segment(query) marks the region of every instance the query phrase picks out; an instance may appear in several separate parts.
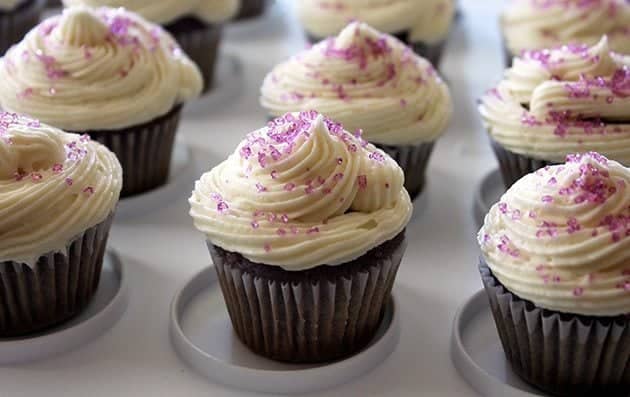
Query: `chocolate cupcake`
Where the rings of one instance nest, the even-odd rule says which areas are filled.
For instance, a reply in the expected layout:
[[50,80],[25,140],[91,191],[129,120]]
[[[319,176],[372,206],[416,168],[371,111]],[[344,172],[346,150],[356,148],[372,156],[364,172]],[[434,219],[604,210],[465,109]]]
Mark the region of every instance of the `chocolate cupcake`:
[[228,159],[200,178],[189,201],[195,226],[206,235],[208,243],[234,330],[243,343],[256,353],[275,360],[300,363],[325,362],[345,357],[361,350],[373,337],[380,323],[406,245],[404,231],[411,215],[412,207],[409,195],[403,187],[403,173],[393,160],[371,144],[367,144],[335,123],[314,111],[288,114],[269,123],[267,127],[249,134]]
[[595,45],[604,35],[608,35],[610,46],[613,51],[626,54],[630,52],[630,3],[625,0],[608,0],[586,1],[577,0],[559,1],[515,0],[510,2],[502,14],[500,23],[504,40],[504,50],[506,66],[511,66],[514,57],[522,55],[526,51],[547,49],[569,44],[578,44]]
[[527,52],[522,58],[516,58],[514,66],[506,71],[503,81],[481,99],[479,110],[488,131],[507,187],[525,175],[547,165],[560,163],[568,153],[596,151],[625,165],[630,165],[630,58],[610,52],[608,41],[605,37],[593,47],[581,46],[566,46],[559,49]]
[[236,20],[246,20],[258,17],[262,15],[265,11],[269,4],[270,0],[240,0],[241,4],[239,11],[236,17]]
[[349,21],[355,20],[365,22],[379,30],[399,38],[432,64],[439,67],[445,45],[455,17],[455,0],[381,0],[374,1],[358,0],[338,0],[335,4],[323,2],[318,0],[303,0],[298,2],[298,13],[309,40],[313,43],[321,41],[328,37],[337,35],[345,28]]
[[62,4],[61,0],[46,0],[46,6],[52,8],[57,7],[61,7],[62,5]]
[[88,0],[62,0],[65,6],[87,5],[93,7],[123,7],[142,16],[153,23],[160,24],[173,35],[181,48],[198,66],[202,74],[204,82],[202,92],[206,93],[212,87],[222,28],[220,24],[235,16],[240,6],[240,0]]
[[593,152],[568,156],[566,164],[547,167],[524,177],[512,186],[496,205],[492,207],[479,234],[479,242],[482,251],[481,274],[506,357],[513,370],[526,381],[553,395],[570,397],[583,396],[627,396],[630,392],[630,271],[630,169]]
[[26,33],[38,23],[45,6],[45,0],[0,0],[0,54],[4,54],[10,47],[21,40]]
[[13,113],[0,113],[0,158],[0,231],[0,338],[21,336],[44,329],[67,320],[81,312],[91,300],[98,286],[107,238],[122,184],[122,169],[114,154],[85,135],[70,134]]
[[7,110],[29,115],[51,125],[69,131],[86,133],[107,146],[117,155],[122,165],[125,178],[122,195],[128,196],[144,192],[164,184],[168,177],[172,151],[182,103],[198,95],[202,86],[202,79],[198,69],[182,52],[168,33],[137,15],[121,9],[75,7],[64,10],[63,14],[45,20],[0,60],[0,105]]
[[405,174],[405,186],[413,199],[424,189],[426,168],[435,142],[447,127],[452,111],[452,103],[448,88],[430,63],[416,54],[394,37],[378,32],[364,23],[350,23],[338,36],[320,43],[275,67],[265,79],[261,91],[261,103],[273,117],[292,111],[316,110],[340,122],[347,128],[385,151],[399,163]]

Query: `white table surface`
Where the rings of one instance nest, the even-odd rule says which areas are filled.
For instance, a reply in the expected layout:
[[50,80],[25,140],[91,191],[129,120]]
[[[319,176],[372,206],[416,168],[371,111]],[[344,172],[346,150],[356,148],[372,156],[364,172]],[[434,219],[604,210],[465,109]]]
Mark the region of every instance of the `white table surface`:
[[[475,100],[500,77],[503,60],[497,22],[501,0],[462,0],[463,17],[453,32],[442,68],[453,89],[456,117],[447,133],[438,143],[429,168],[428,196],[424,208],[418,208],[406,232],[410,243],[399,273],[396,288],[400,301],[402,328],[400,345],[390,357],[372,372],[343,386],[314,394],[320,396],[434,396],[471,397],[477,395],[460,377],[449,359],[449,343],[452,321],[457,308],[482,286],[476,269],[477,259],[476,230],[471,213],[473,193],[484,174],[496,165],[475,109]],[[192,226],[187,201],[190,191],[182,191],[179,200],[157,212],[131,220],[118,220],[112,231],[111,244],[122,256],[128,270],[130,289],[130,304],[121,321],[101,338],[75,351],[40,362],[0,368],[0,396],[67,396],[71,397],[152,396],[251,396],[255,395],[212,384],[182,363],[170,345],[168,331],[168,308],[176,289],[211,261],[202,236]],[[220,100],[212,96],[192,104],[183,120],[180,133],[196,150],[202,171],[210,168],[232,151],[245,133],[264,125],[266,114],[258,105],[258,89],[263,77],[273,65],[305,46],[304,39],[290,9],[291,0],[279,1],[261,20],[227,28],[223,48],[224,52],[237,55],[243,67],[244,80]]]

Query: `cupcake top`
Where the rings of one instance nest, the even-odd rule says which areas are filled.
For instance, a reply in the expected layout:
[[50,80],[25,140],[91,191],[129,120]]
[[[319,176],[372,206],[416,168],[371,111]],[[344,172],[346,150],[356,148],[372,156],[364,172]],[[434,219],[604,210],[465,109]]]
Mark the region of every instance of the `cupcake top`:
[[416,42],[435,43],[445,39],[449,31],[454,18],[455,8],[455,0],[300,0],[298,6],[298,13],[306,31],[314,36],[321,38],[336,35],[352,20],[364,21],[380,31],[392,34],[407,34],[409,42]]
[[314,109],[340,122],[350,131],[363,130],[364,138],[372,142],[384,144],[410,144],[435,140],[445,130],[452,113],[452,104],[449,90],[430,63],[417,55],[396,38],[379,32],[364,23],[353,22],[336,37],[325,40],[274,68],[264,81],[261,91],[261,103],[272,115],[277,116],[287,112]]
[[0,0],[0,11],[10,11],[15,9],[25,0]]
[[13,261],[33,266],[39,257],[50,252],[64,252],[71,241],[84,231],[102,222],[113,212],[118,201],[122,185],[122,169],[114,154],[101,144],[93,141],[86,135],[70,134],[28,118],[11,113],[0,113],[0,262]]
[[597,43],[604,34],[609,36],[613,50],[622,53],[630,53],[630,2],[623,0],[544,0],[513,0],[502,14],[502,27],[507,46],[512,54],[519,55],[523,51],[549,48],[571,43],[580,43],[590,45]]
[[564,165],[548,167],[526,176],[512,186],[496,205],[492,207],[479,234],[479,242],[486,262],[500,282],[511,292],[543,308],[568,313],[597,316],[614,316],[630,313],[630,169],[595,153],[570,155]]
[[76,7],[64,10],[63,14],[49,18],[28,33],[20,43],[10,49],[0,61],[0,106],[6,110],[27,114],[51,125],[71,131],[96,130],[114,130],[144,123],[167,113],[175,106],[198,95],[202,88],[202,77],[197,67],[180,49],[170,35],[158,26],[122,9]]
[[217,23],[226,21],[233,17],[238,11],[242,0],[63,0],[63,4],[67,7],[81,5],[85,5],[93,7],[99,7],[103,6],[112,7],[123,7],[131,11],[138,13],[148,20],[160,24],[167,24],[176,20],[182,17],[195,16],[208,23]]
[[608,39],[604,38],[593,47],[581,46],[565,46],[558,49],[526,52],[522,58],[516,58],[513,68],[508,69],[502,82],[482,98],[479,110],[492,138],[510,151],[546,161],[559,162],[569,153],[575,152],[596,151],[624,164],[630,164],[630,58],[609,52]]
[[361,138],[344,130],[342,126],[313,111],[297,113],[289,113],[269,123],[267,127],[250,133],[231,156],[197,181],[190,200],[191,212],[196,228],[205,233],[210,242],[228,251],[239,253],[253,262],[280,267],[289,271],[297,271],[324,265],[337,265],[349,262],[363,255],[373,248],[393,238],[405,228],[411,216],[412,206],[408,193],[404,188],[404,174],[393,159]]

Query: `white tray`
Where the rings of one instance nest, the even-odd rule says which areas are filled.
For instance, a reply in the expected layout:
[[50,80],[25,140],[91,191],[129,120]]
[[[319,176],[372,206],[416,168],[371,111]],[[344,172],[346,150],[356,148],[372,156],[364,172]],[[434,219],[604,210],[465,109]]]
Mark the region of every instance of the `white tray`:
[[63,353],[77,348],[96,339],[112,327],[119,319],[125,310],[128,302],[127,283],[123,264],[113,251],[106,251],[100,282],[95,296],[88,306],[80,315],[65,323],[47,331],[23,338],[0,339],[0,365],[6,365],[38,360]]
[[350,358],[329,364],[315,365],[294,365],[272,361],[250,352],[238,339],[233,331],[220,289],[214,267],[208,267],[195,276],[176,294],[171,306],[170,332],[172,342],[181,359],[211,381],[235,388],[256,392],[281,394],[314,392],[348,382],[366,373],[384,361],[395,349],[400,337],[400,328],[396,302],[394,297],[389,303],[382,323],[373,341],[362,351]]
[[498,202],[506,190],[499,169],[490,172],[483,178],[477,190],[475,191],[473,212],[474,214],[474,219],[478,227],[482,226],[486,215],[494,204]]
[[456,316],[454,323],[451,344],[451,357],[455,366],[463,378],[481,395],[487,397],[522,397],[543,396],[545,395],[525,383],[511,370],[510,366],[506,360],[491,312],[486,292],[482,290],[477,293],[462,306]]

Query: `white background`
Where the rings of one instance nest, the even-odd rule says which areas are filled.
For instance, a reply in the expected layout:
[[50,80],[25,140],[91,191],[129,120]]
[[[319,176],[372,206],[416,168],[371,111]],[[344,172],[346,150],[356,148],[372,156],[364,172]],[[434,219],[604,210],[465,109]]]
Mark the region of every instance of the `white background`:
[[[498,0],[461,0],[463,16],[452,33],[442,69],[453,90],[456,117],[447,133],[437,144],[429,170],[428,194],[423,208],[417,208],[406,234],[410,243],[399,274],[396,289],[400,300],[402,331],[400,344],[394,353],[374,371],[345,385],[315,395],[321,396],[432,396],[471,397],[477,395],[458,375],[449,359],[449,340],[453,316],[460,305],[481,287],[477,269],[476,229],[471,214],[473,194],[482,177],[496,165],[476,112],[476,99],[502,76],[502,56],[497,17],[502,2]],[[111,245],[120,252],[128,270],[130,286],[130,304],[120,322],[101,338],[71,353],[28,365],[0,368],[0,396],[90,396],[247,396],[254,395],[212,384],[187,367],[178,359],[169,342],[168,327],[169,304],[176,290],[195,273],[211,263],[202,235],[195,230],[187,213],[189,190],[185,190],[175,202],[161,210],[139,218],[117,221],[111,236]],[[181,128],[181,136],[195,148],[202,170],[209,169],[233,150],[245,133],[260,127],[266,122],[265,112],[258,106],[258,89],[264,76],[272,66],[305,46],[302,33],[287,5],[292,0],[284,0],[275,5],[262,20],[226,28],[223,52],[238,56],[243,69],[241,78],[226,80],[220,90],[188,106]]]

